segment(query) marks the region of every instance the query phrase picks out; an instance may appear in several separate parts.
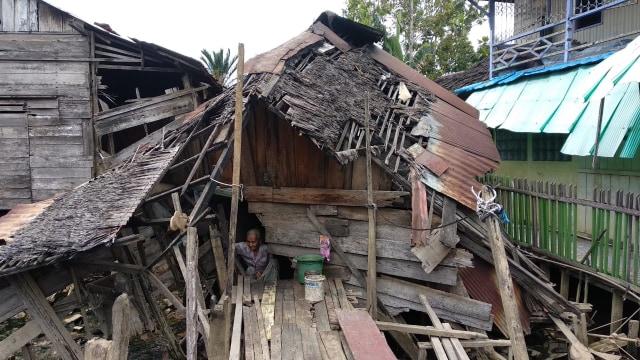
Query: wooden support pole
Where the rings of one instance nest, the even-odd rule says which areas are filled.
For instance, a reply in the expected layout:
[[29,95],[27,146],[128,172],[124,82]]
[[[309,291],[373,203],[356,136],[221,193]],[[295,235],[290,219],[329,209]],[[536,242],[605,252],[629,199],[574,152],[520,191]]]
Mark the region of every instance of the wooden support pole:
[[186,309],[182,302],[167,288],[164,284],[152,271],[148,270],[146,273],[147,276],[157,290],[176,308],[176,312],[180,314],[186,314]]
[[186,274],[185,278],[186,286],[186,318],[187,360],[197,360],[198,319],[197,308],[198,308],[197,289],[198,284],[196,282],[197,278],[196,274],[198,270],[197,268],[198,250],[197,229],[193,227],[187,227],[186,254]]
[[561,270],[560,291],[560,295],[565,299],[569,300],[570,279],[570,275],[566,269],[562,269],[564,270]]
[[216,270],[216,273],[218,277],[218,284],[221,294],[226,289],[227,281],[227,270],[220,236],[217,230],[210,224],[210,240],[212,247],[212,253],[213,253]]
[[[513,282],[510,272],[509,265],[502,238],[500,225],[498,220],[495,216],[491,215],[486,219],[486,226],[488,231],[490,247],[492,252],[498,285],[506,318],[509,338],[512,344],[512,349],[515,360],[529,359],[522,327],[520,321],[518,305],[515,301]],[[481,197],[485,201],[493,201],[495,191],[487,186],[483,186]]]
[[616,291],[612,291],[612,297],[610,329],[610,333],[616,332],[623,318],[623,304],[624,300],[621,294]]
[[130,322],[131,312],[129,299],[127,294],[123,292],[115,301],[112,308],[113,334],[111,341],[98,338],[92,339],[88,341],[85,347],[84,360],[126,360],[128,356],[128,349],[131,332],[131,327]]
[[232,193],[229,232],[229,240],[227,266],[227,277],[226,294],[231,297],[234,275],[235,265],[235,244],[237,236],[237,222],[239,201],[240,189],[239,187],[240,181],[242,138],[243,120],[243,83],[244,61],[244,44],[240,43],[238,46],[237,76],[235,100],[234,135],[232,177]]
[[[628,337],[632,339],[638,339],[640,326],[640,321],[636,320],[630,320],[628,326]],[[638,346],[638,342],[635,343],[628,343],[628,349],[627,351],[637,359],[640,354]]]
[[372,172],[371,163],[371,140],[369,98],[369,92],[366,92],[365,97],[365,119],[364,119],[366,135],[366,165],[368,213],[368,245],[367,268],[367,308],[371,316],[376,321],[378,317],[377,310],[377,297],[376,278],[377,274],[376,265],[376,260],[377,256],[376,249],[376,210],[373,197]]
[[38,285],[29,272],[8,276],[8,280],[22,299],[30,316],[36,321],[47,338],[51,341],[58,352],[58,356],[65,360],[79,360],[83,358],[83,353],[80,347],[72,338],[58,317]]

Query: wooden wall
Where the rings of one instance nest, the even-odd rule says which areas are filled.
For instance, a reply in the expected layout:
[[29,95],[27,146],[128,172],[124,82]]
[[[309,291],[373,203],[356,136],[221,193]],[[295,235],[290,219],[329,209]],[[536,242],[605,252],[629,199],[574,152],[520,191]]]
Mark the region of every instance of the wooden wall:
[[[366,189],[366,167],[363,155],[351,165],[343,167],[334,159],[321,150],[307,137],[302,135],[287,122],[263,106],[254,107],[253,119],[248,123],[243,142],[243,154],[248,154],[252,156],[243,156],[243,162],[241,175],[243,184],[249,186],[254,185],[280,187],[350,189],[358,190]],[[374,190],[391,190],[391,179],[382,169],[374,164],[373,169],[373,178]]]
[[69,22],[73,17],[55,8],[37,0],[0,0],[0,31],[9,32],[57,32],[76,33],[69,25]]
[[[42,200],[83,183],[91,177],[93,164],[90,124],[91,112],[89,70],[89,40],[80,34],[62,33],[32,33],[0,32],[0,122],[0,209],[7,209],[18,203]],[[7,1],[2,0],[3,15]]]

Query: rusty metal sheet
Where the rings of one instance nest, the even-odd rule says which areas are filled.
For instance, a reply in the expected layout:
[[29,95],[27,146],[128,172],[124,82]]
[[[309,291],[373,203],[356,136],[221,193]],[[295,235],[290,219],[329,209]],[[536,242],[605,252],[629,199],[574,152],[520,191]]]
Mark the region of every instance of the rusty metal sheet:
[[307,30],[283,44],[271,50],[256,56],[245,63],[244,67],[245,74],[262,73],[280,74],[284,67],[284,63],[289,59],[305,48],[324,41],[323,37]]
[[429,151],[424,151],[419,155],[417,157],[415,161],[425,166],[437,176],[441,176],[449,167],[448,163],[444,159],[439,156],[434,154]]
[[481,184],[474,179],[478,176],[481,176],[490,171],[498,167],[498,162],[481,156],[476,155],[465,150],[436,139],[429,139],[427,150],[432,153],[444,159],[450,167],[440,176],[438,176],[426,171],[422,173],[422,181],[428,186],[456,200],[463,205],[471,209],[476,209],[476,199],[471,191],[471,187],[480,188]]
[[[497,282],[495,270],[490,264],[476,257],[474,260],[474,268],[459,268],[459,273],[469,294],[473,299],[492,304],[492,308],[491,312],[494,317],[494,323],[499,330],[506,336],[508,335],[507,324]],[[525,304],[523,293],[519,285],[514,281],[514,294],[518,306],[520,319],[524,333],[527,335],[531,333],[530,322],[530,314]]]
[[27,224],[51,204],[54,200],[50,199],[39,202],[30,204],[21,204],[17,205],[5,215],[0,218],[0,245],[1,245],[11,242],[14,233]]

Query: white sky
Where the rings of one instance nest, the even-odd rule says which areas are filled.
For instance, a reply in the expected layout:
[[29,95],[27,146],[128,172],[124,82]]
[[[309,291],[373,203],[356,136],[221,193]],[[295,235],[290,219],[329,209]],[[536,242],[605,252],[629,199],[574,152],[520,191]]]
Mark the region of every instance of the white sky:
[[[230,48],[232,53],[236,53],[238,42],[245,43],[245,58],[247,59],[278,46],[309,27],[322,11],[330,10],[340,15],[347,0],[183,0],[172,2],[157,0],[46,0],[52,4],[86,21],[107,23],[117,32],[122,35],[157,44],[191,57],[199,58],[201,48],[209,49]],[[484,34],[488,34],[487,25],[475,30],[471,33],[472,43],[476,46],[475,38],[479,38]]]

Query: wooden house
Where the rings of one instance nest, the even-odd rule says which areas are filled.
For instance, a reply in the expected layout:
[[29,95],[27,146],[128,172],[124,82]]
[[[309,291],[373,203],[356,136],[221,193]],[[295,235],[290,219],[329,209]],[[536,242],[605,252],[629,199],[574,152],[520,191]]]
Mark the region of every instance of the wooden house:
[[[437,318],[475,329],[509,331],[509,321],[500,301],[500,290],[485,227],[476,214],[477,199],[471,188],[481,188],[476,178],[497,167],[500,160],[488,129],[478,120],[478,111],[376,46],[382,33],[328,12],[321,15],[310,28],[280,46],[245,63],[243,104],[236,107],[233,89],[225,91],[138,142],[132,154],[124,149],[112,155],[127,161],[49,203],[34,208],[31,221],[0,220],[7,244],[0,246],[0,322],[24,310],[32,316],[30,335],[42,333],[55,340],[61,358],[78,359],[82,351],[70,338],[55,313],[87,301],[96,314],[105,314],[103,333],[110,333],[108,307],[122,291],[137,299],[134,306],[144,328],[161,330],[172,358],[184,357],[180,342],[169,328],[153,297],[159,293],[179,311],[187,312],[187,352],[195,347],[195,330],[203,337],[202,348],[211,358],[225,358],[225,345],[215,342],[228,327],[231,302],[225,299],[224,260],[220,238],[228,241],[229,186],[240,187],[242,195],[237,233],[242,234],[251,227],[262,227],[269,250],[286,264],[295,255],[318,252],[320,235],[331,236],[334,252],[328,265],[336,284],[326,301],[313,306],[299,298],[301,287],[281,289],[281,281],[256,293],[239,275],[233,294],[237,294],[231,357],[239,359],[241,323],[245,323],[245,351],[270,351],[264,334],[251,324],[262,324],[270,313],[256,310],[261,304],[274,310],[273,329],[283,329],[271,338],[271,350],[310,351],[299,340],[309,334],[317,348],[316,328],[340,345],[339,334],[318,319],[332,310],[328,303],[348,307],[346,293],[361,305],[366,299],[362,270],[367,270],[367,209],[377,208],[376,271],[381,312],[390,322],[401,322],[399,315],[410,310],[426,312],[419,295],[427,297]],[[508,241],[509,267],[515,281],[515,299],[524,333],[530,330],[530,318],[550,314],[568,320],[568,314],[580,315],[580,309],[556,293],[546,274]],[[427,216],[427,212],[411,207],[414,200],[430,203],[432,236],[411,250],[412,231],[428,231],[414,228],[413,215]],[[371,125],[373,204],[367,198],[363,156],[366,119]],[[241,120],[240,184],[231,184],[234,117]],[[390,330],[390,334],[412,360],[424,354],[411,336]],[[50,304],[43,298],[66,287],[73,282],[80,295]],[[189,292],[186,307],[157,277],[181,290],[185,284]],[[166,229],[179,218],[187,222],[188,231]],[[10,348],[19,349],[31,338],[24,336]],[[106,270],[114,271],[106,277],[97,276]],[[253,349],[246,346],[254,335]]]
[[43,1],[35,0],[0,0],[0,211],[9,209],[18,204],[47,199],[62,191],[70,189],[90,179],[112,163],[111,155],[164,125],[175,116],[194,110],[203,98],[201,91],[212,86],[215,92],[219,90],[200,62],[156,45],[120,36],[106,24],[96,25],[87,23]]

